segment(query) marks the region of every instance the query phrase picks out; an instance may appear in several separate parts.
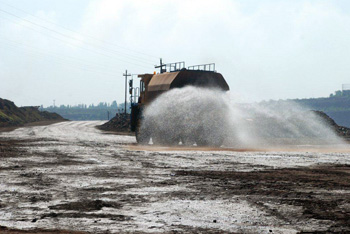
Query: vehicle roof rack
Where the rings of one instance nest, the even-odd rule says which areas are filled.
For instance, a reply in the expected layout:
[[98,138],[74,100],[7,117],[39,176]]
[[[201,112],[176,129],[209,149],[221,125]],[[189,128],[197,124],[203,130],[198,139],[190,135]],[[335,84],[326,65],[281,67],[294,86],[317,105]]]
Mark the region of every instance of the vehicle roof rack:
[[[160,68],[160,73],[169,72],[174,72],[186,69],[185,65],[185,61],[172,63],[164,64],[163,63],[161,58],[160,60],[160,65],[156,65],[155,68]],[[215,63],[209,63],[207,64],[203,64],[191,66],[190,65],[187,69],[190,70],[201,71],[205,71],[216,72],[215,67]]]
[[216,72],[215,67],[215,63],[208,63],[210,64],[205,64],[190,66],[189,65],[188,70],[194,70],[207,71]]
[[180,62],[171,63],[165,64],[162,63],[162,59],[160,59],[160,65],[154,67],[156,68],[160,68],[160,73],[168,72],[172,72],[179,71],[183,69],[185,69],[185,63],[184,61]]

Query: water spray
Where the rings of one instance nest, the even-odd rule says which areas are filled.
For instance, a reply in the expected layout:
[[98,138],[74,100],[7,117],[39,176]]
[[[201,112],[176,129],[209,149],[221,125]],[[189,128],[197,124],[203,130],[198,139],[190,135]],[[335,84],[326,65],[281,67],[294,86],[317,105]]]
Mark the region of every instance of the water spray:
[[177,145],[180,141],[182,145],[217,146],[223,145],[229,147],[245,148],[274,147],[289,145],[304,145],[343,144],[342,140],[336,134],[324,121],[321,117],[293,102],[274,102],[242,105],[230,102],[229,93],[214,89],[203,88],[188,86],[183,88],[176,88],[162,94],[147,107],[144,112],[144,120],[141,128],[150,130],[152,135],[152,140],[154,144]]

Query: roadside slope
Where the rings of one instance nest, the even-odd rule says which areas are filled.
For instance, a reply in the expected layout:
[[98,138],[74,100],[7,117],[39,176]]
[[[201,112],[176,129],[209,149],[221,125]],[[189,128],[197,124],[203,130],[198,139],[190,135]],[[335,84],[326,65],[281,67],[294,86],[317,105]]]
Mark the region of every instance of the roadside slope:
[[12,127],[23,126],[24,124],[36,122],[47,121],[65,121],[66,119],[55,113],[50,113],[45,111],[43,112],[39,111],[38,107],[31,106],[27,107],[18,107],[11,101],[4,99],[0,99],[0,127]]

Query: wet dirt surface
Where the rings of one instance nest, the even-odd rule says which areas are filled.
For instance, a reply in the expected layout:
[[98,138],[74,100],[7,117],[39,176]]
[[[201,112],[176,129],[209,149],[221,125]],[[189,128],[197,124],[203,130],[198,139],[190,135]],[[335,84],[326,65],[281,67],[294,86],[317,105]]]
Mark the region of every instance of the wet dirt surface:
[[103,122],[65,122],[52,125],[22,128],[0,134],[0,233],[85,233],[150,232],[154,233],[173,232],[219,233],[231,232],[246,233],[350,232],[350,155],[348,150],[311,149],[243,150],[192,148],[141,147],[135,146],[135,137],[105,134],[93,127]]

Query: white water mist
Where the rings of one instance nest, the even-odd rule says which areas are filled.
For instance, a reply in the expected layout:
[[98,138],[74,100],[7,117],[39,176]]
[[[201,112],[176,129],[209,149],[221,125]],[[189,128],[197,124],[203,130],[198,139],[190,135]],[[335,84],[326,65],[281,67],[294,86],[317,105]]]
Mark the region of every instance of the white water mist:
[[196,141],[213,142],[217,144],[223,136],[224,140],[223,145],[228,146],[242,148],[275,147],[285,145],[299,145],[342,144],[343,142],[330,127],[326,124],[322,118],[314,113],[303,108],[295,103],[289,102],[276,102],[244,105],[231,103],[228,93],[217,90],[188,86],[183,88],[170,90],[161,95],[147,107],[144,113],[144,123],[143,127],[150,125],[153,132],[156,132],[160,138],[165,139],[169,137],[178,140],[191,144]]

